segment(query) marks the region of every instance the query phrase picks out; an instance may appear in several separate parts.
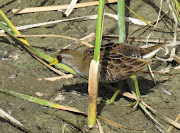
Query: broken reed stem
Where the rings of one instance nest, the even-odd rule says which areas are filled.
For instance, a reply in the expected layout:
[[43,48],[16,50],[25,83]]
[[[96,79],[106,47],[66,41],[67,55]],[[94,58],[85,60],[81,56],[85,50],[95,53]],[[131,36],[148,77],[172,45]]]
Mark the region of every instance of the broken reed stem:
[[103,26],[104,14],[104,10],[105,0],[99,0],[98,15],[97,21],[96,36],[95,46],[94,53],[94,57],[92,61],[91,62],[89,72],[88,93],[89,91],[89,104],[88,121],[88,125],[90,129],[96,125],[96,119],[97,101],[98,90],[99,78],[99,71],[98,66],[99,68],[100,52],[101,42],[102,38]]
[[[175,126],[171,125],[168,130],[170,133],[174,127]],[[178,122],[180,119],[180,112],[175,121],[176,122]]]
[[89,98],[89,103],[88,118],[88,122],[89,128],[91,128],[95,126],[96,122],[96,116],[97,104],[98,88],[98,68],[99,62],[97,62],[94,60],[92,60],[90,65],[89,74],[88,88]]
[[[60,10],[66,9],[70,6],[68,5],[55,5],[57,6],[52,6],[36,7],[29,8],[19,9],[12,9],[12,12],[16,14],[26,13],[35,12],[49,11]],[[91,6],[95,6],[99,4],[99,1],[92,1],[94,2],[79,3],[77,3],[74,7],[74,8],[78,8]],[[115,3],[118,1],[116,0],[106,0],[106,3]]]
[[68,8],[65,12],[66,17],[68,17],[72,11],[77,2],[77,0],[72,0],[68,7]]
[[175,54],[171,57],[176,61],[176,62],[180,64],[180,57]]
[[29,129],[25,128],[23,124],[7,113],[0,108],[0,118],[8,121],[13,125],[19,128],[25,132],[30,132]]

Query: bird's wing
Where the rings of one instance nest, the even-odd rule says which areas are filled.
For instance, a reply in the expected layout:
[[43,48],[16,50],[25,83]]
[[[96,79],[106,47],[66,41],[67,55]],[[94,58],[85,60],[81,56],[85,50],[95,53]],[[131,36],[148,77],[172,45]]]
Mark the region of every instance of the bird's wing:
[[100,81],[101,79],[104,82],[116,82],[120,80],[122,80],[136,73],[140,70],[144,68],[150,61],[151,60],[146,60],[133,57],[127,57],[129,56],[120,55],[122,56],[118,58],[117,56],[116,58],[110,57],[104,58],[102,62],[100,63],[101,65],[101,73],[100,71],[101,77]]

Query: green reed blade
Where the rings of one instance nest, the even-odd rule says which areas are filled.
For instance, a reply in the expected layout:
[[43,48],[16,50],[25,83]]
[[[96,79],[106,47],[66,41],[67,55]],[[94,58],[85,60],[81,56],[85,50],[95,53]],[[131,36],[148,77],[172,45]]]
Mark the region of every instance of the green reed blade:
[[[0,21],[0,27],[12,37],[18,41],[21,42],[22,45],[27,48],[36,55],[41,58],[45,60],[50,63],[51,62],[55,59],[51,57],[52,56],[47,55],[42,52],[41,52],[34,48],[30,46],[24,42],[20,40],[18,39],[20,38],[18,38],[5,27],[4,24],[3,25]],[[61,63],[55,65],[58,66],[56,67],[66,70],[68,72],[75,74],[76,74],[73,69],[72,69],[65,65]]]
[[103,18],[104,8],[105,0],[99,0],[98,14],[97,23],[96,35],[95,48],[94,59],[96,62],[99,61],[100,56],[99,56],[101,44],[102,36],[103,29],[102,31],[103,25],[103,20],[104,16]]
[[117,9],[118,13],[118,22],[119,36],[119,41],[120,43],[124,43],[126,39],[125,23],[125,0],[118,0],[117,3],[117,7],[118,11]]

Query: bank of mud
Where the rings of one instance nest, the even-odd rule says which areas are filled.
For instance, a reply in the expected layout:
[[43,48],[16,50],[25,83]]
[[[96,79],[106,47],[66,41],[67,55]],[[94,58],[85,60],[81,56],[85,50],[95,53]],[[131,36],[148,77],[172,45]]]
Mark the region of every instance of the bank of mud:
[[[31,56],[26,50],[16,44],[9,37],[1,37],[0,46],[0,88],[25,94],[37,97],[37,92],[44,94],[40,98],[48,100],[67,106],[73,107],[85,112],[88,110],[88,105],[87,80],[75,75],[72,79],[64,79],[52,82],[43,80],[38,82],[37,78],[53,77],[58,76]],[[80,132],[79,127],[82,127],[83,131],[86,129],[87,119],[85,116],[68,112],[45,107],[37,104],[18,99],[14,97],[5,95],[0,92],[0,104],[2,109],[7,112],[22,123],[33,133],[49,132],[56,133],[62,132],[62,128],[68,127],[69,131],[67,132]],[[142,95],[144,101],[154,109],[174,120],[178,116],[180,108],[179,104],[180,102],[180,83],[179,85],[180,77],[179,70],[173,70],[167,74],[155,74],[155,79],[157,82],[164,81],[162,83],[165,88],[171,92],[171,96],[162,92],[161,89],[152,89],[154,86],[149,74],[139,74],[146,79],[138,78]],[[141,129],[147,128],[148,129],[142,132],[150,133],[158,132],[153,123],[148,118],[140,108],[135,109],[130,106],[123,106],[134,102],[126,98],[119,96],[116,101],[116,105],[110,105],[98,104],[98,115],[102,116],[110,120],[130,128]],[[10,9],[19,8],[67,4],[71,1],[57,1],[53,0],[47,1],[31,1],[27,0],[21,1],[17,1],[3,0],[0,5],[1,9],[7,16],[11,20],[14,25],[19,26],[62,19],[66,19],[61,12],[56,11],[32,13],[26,14],[14,15]],[[70,21],[24,30],[20,32],[23,34],[52,34],[69,36],[80,39],[89,34],[96,31],[96,20],[83,20],[78,20]],[[54,52],[69,44],[73,44],[74,42],[66,39],[52,38],[27,38],[27,41],[35,48],[50,55]],[[159,9],[159,2],[153,1],[139,1],[131,0],[129,4],[132,10],[139,14],[147,20],[152,22],[157,18]],[[152,37],[167,38],[173,38],[172,30],[173,32],[171,15],[167,14],[163,20],[158,23],[158,30],[153,31]],[[98,7],[96,6],[82,8],[76,9],[75,8],[69,18],[78,17],[97,14]],[[165,68],[170,68],[172,69],[178,65],[176,62],[164,62],[154,58],[151,64],[153,71],[158,71]],[[105,17],[104,32],[105,35],[114,34],[118,34],[117,21]],[[1,123],[0,130],[4,133],[19,133],[24,132],[2,119],[1,118],[0,125]],[[108,125],[107,123],[101,122],[102,125],[105,132],[112,132],[131,133],[136,131],[121,129]],[[99,97],[103,97],[103,99],[109,98],[114,94],[111,92],[104,88],[104,86],[100,85],[99,92]],[[154,28],[145,28],[132,35],[136,37],[145,37],[151,33]],[[116,14],[116,4],[107,4],[104,12]],[[133,31],[139,27],[139,26],[129,23],[127,23],[127,33],[128,35]],[[167,129],[171,126],[157,117],[154,117]],[[164,57],[164,51],[160,51],[159,56],[161,57],[168,58],[168,55]],[[128,42],[141,47],[144,43]],[[164,1],[163,10],[168,10],[168,7]],[[136,17],[128,11],[127,10],[127,16]],[[173,129],[173,133],[180,132],[176,129]],[[179,51],[179,47],[177,47],[177,55],[180,55]],[[78,125],[73,126],[69,123],[74,123]],[[84,47],[79,49],[82,51],[86,48]],[[57,97],[61,97],[61,99],[57,101]],[[123,87],[128,90],[128,86]],[[98,132],[97,128],[96,130],[91,132]],[[79,2],[88,2],[83,0]]]

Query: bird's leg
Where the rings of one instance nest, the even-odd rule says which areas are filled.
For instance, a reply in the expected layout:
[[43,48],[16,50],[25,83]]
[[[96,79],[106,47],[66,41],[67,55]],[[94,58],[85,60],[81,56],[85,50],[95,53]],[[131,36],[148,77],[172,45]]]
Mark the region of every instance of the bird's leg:
[[[128,80],[130,79],[126,80],[128,81],[128,85],[129,85],[133,93],[135,92],[133,91],[135,87],[135,91],[137,99],[135,103],[134,109],[135,108],[138,106],[138,105],[140,101],[140,93],[137,79],[135,75],[133,75],[129,77],[132,79],[132,80]],[[133,83],[132,85],[132,81],[133,80],[134,85]]]
[[124,82],[120,81],[120,83],[118,85],[118,90],[116,90],[116,91],[110,99],[107,99],[105,103],[107,104],[111,104],[114,103],[115,100],[122,88],[124,84]]

